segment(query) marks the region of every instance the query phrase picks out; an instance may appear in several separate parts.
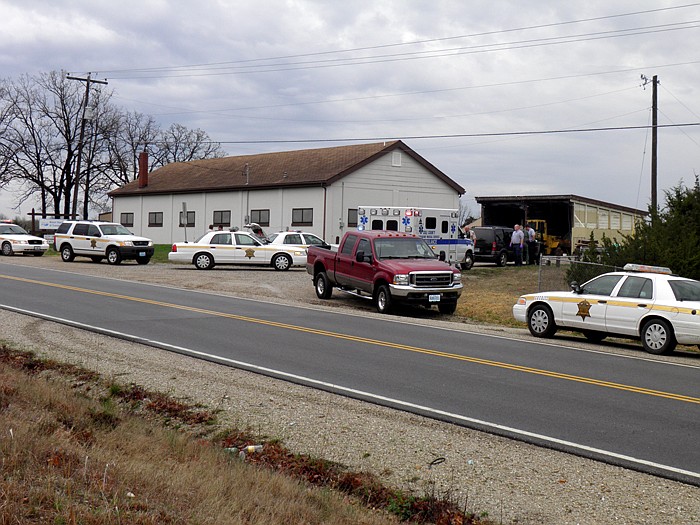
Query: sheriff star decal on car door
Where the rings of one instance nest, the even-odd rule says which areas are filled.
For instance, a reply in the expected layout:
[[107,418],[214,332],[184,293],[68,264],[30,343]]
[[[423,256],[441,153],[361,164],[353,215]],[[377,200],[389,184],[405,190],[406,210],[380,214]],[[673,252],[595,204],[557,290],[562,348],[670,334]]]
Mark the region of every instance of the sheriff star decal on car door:
[[582,321],[585,321],[586,316],[587,317],[591,317],[589,312],[591,305],[588,301],[584,299],[584,300],[578,303],[578,311],[576,315],[581,317]]
[[255,250],[251,248],[249,248],[245,250],[245,257],[252,259],[254,256],[255,258]]

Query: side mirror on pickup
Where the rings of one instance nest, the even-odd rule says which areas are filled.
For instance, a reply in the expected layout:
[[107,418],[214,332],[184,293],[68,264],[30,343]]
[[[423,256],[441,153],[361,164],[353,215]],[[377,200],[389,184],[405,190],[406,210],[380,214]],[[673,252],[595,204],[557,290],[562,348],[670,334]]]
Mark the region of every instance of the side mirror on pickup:
[[444,262],[446,259],[446,252],[443,250],[442,249],[439,253],[439,260]]
[[355,257],[356,262],[360,263],[361,262],[367,262],[371,263],[372,259],[371,253],[370,255],[365,255],[365,251],[357,251]]

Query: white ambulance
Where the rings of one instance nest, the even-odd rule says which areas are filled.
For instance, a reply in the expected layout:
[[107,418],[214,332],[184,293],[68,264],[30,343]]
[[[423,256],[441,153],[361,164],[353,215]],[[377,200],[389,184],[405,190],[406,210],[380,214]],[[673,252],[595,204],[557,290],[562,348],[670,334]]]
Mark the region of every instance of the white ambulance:
[[371,206],[358,206],[358,230],[384,230],[404,232],[416,234],[425,240],[438,256],[441,252],[445,252],[445,260],[451,264],[457,265],[464,270],[469,270],[473,265],[473,244],[471,240],[465,238],[460,229],[458,209],[448,209],[409,207]]

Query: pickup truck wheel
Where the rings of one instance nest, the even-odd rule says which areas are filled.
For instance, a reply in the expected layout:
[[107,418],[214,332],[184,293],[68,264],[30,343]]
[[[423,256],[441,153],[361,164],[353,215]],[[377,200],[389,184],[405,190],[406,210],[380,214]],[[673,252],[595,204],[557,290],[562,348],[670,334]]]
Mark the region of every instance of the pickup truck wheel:
[[121,259],[121,254],[119,252],[116,248],[111,248],[107,250],[106,256],[107,260],[110,265],[117,265],[121,263],[122,257]]
[[651,319],[644,324],[641,333],[641,340],[643,348],[646,352],[657,355],[667,354],[673,351],[676,345],[676,342],[672,327],[668,322],[662,319]]
[[392,307],[392,303],[391,294],[388,285],[380,285],[377,291],[376,296],[376,305],[378,313],[386,314],[390,312]]
[[528,315],[528,327],[531,334],[536,337],[549,338],[553,336],[557,329],[552,311],[547,305],[540,304],[531,309]]
[[208,270],[214,267],[214,260],[212,256],[206,253],[200,253],[195,256],[193,262],[196,268],[200,270]]
[[70,245],[66,244],[61,249],[61,257],[64,262],[71,262],[74,260],[75,256],[73,251]]
[[319,272],[315,278],[315,288],[316,294],[319,299],[330,299],[332,292],[332,288],[326,272]]
[[467,253],[465,256],[464,260],[461,262],[460,267],[461,270],[469,270],[473,267],[474,263],[474,261],[473,257],[471,253]]
[[292,260],[288,255],[284,254],[278,254],[272,259],[272,264],[275,270],[281,271],[285,271],[289,269],[292,264]]
[[444,304],[440,303],[439,305],[438,303],[438,309],[441,314],[448,315],[453,315],[456,310],[457,305],[456,303]]

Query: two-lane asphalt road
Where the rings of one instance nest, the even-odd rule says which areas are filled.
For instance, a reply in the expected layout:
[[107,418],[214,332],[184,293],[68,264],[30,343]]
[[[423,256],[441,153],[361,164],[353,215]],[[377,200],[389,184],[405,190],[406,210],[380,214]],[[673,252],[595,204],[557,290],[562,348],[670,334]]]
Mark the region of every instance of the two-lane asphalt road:
[[700,367],[665,363],[640,357],[632,358],[565,347],[554,344],[530,342],[421,325],[390,317],[380,318],[281,305],[178,289],[0,263],[0,307],[64,322],[199,357],[467,426],[512,437],[690,483],[700,486]]

